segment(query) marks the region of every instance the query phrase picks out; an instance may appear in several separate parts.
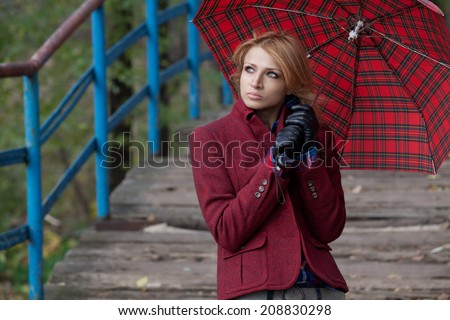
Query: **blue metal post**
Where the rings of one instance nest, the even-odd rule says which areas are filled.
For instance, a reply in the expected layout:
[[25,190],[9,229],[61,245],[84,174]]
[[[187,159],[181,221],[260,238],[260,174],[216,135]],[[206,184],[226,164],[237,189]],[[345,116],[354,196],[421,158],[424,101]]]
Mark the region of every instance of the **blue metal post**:
[[149,153],[154,154],[160,154],[160,139],[159,116],[159,111],[158,107],[160,86],[159,81],[159,44],[158,40],[159,36],[158,21],[158,9],[157,5],[158,1],[152,0],[146,0],[146,22],[148,35],[147,40],[147,73],[149,89],[148,122],[148,142],[150,145]]
[[24,98],[25,108],[24,112],[25,118],[25,131],[26,145],[28,153],[27,170],[27,220],[29,231],[28,253],[29,257],[29,299],[43,299],[43,256],[42,252],[43,240],[43,218],[42,213],[41,164],[40,137],[39,102],[39,93],[38,76],[36,72],[33,76],[27,77],[23,77],[24,85]]
[[200,78],[199,71],[200,60],[199,53],[199,35],[197,30],[195,26],[191,21],[194,17],[198,9],[198,0],[188,0],[188,26],[187,30],[188,34],[188,58],[190,71],[189,86],[189,111],[190,119],[195,119],[199,118],[200,114],[199,99]]
[[108,116],[107,95],[106,72],[106,54],[104,16],[104,11],[103,6],[101,6],[93,12],[91,16],[92,20],[93,63],[94,77],[94,105],[95,127],[95,134],[97,146],[96,159],[96,190],[98,218],[103,218],[107,216],[109,212],[109,188],[108,169],[105,165],[107,156],[107,148],[105,148],[108,137]]
[[233,101],[233,96],[230,87],[224,77],[222,77],[222,97],[224,106],[231,105]]

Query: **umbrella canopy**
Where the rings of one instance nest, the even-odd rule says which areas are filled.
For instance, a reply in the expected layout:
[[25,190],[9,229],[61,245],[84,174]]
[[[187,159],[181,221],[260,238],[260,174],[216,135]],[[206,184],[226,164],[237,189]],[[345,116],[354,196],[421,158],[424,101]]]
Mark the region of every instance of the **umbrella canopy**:
[[343,162],[353,169],[415,171],[434,174],[450,152],[450,38],[441,10],[428,0],[361,0],[357,1],[339,0],[290,1],[252,0],[204,0],[193,21],[208,45],[223,74],[237,97],[236,88],[229,78],[236,71],[231,57],[236,47],[242,42],[251,38],[254,31],[285,31],[297,35],[305,46],[313,73],[318,95],[323,108],[322,118],[345,144],[341,142]]

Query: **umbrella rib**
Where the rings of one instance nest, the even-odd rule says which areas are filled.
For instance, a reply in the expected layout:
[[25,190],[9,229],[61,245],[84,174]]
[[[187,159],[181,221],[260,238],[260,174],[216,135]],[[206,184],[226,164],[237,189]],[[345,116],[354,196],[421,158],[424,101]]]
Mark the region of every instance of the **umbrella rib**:
[[[250,5],[255,8],[256,8],[273,10],[286,12],[302,14],[305,15],[324,19],[329,20],[334,22],[339,20],[343,20],[346,21],[345,17],[339,18],[330,17],[314,14],[315,13],[306,12],[295,10],[277,8],[267,7],[269,6],[254,5]],[[347,30],[339,24],[335,23],[339,28],[346,32]]]
[[[269,7],[267,6],[255,5],[251,5],[252,7],[257,8],[273,10],[287,12],[293,13],[297,13],[305,15],[311,16],[333,21],[338,19],[332,17],[324,16],[316,14],[309,12],[307,12],[295,10],[286,9]],[[343,17],[342,19],[344,20],[345,18]]]
[[242,5],[244,6],[230,8],[225,11],[218,11],[211,14],[206,15],[200,18],[194,18],[188,22],[194,22],[204,20],[218,15],[230,13],[230,12],[235,11],[242,10],[246,8],[250,8],[254,6],[252,5]]
[[422,56],[423,57],[441,65],[449,69],[450,69],[450,65],[447,64],[443,62],[430,57],[422,52],[414,48],[408,46],[388,36],[387,35],[372,28],[368,28],[372,31],[380,35],[385,39],[394,43],[408,50]]
[[351,99],[351,107],[352,105],[351,111],[352,117],[353,117],[355,106],[356,89],[357,77],[359,69],[359,63],[360,47],[358,46],[356,46],[355,58],[353,68],[352,86]]
[[[204,16],[200,19],[193,19],[189,21],[192,22],[196,20],[201,20],[207,18],[208,18],[221,14],[230,13],[228,12],[240,10],[247,8],[252,8],[250,7],[256,8],[272,10],[296,13],[312,16],[329,20],[340,20],[335,18],[319,15],[313,13],[287,9],[269,7],[267,6],[257,5],[253,5],[247,4],[249,5],[244,5],[240,7],[228,9],[225,11],[215,12],[206,16]],[[345,20],[345,16],[340,19]]]
[[[212,17],[221,14],[225,14],[230,12],[231,11],[235,11],[242,10],[246,8],[252,8],[250,7],[264,9],[281,11],[302,14],[312,16],[328,20],[335,21],[342,20],[346,21],[345,17],[338,18],[323,16],[308,12],[304,12],[296,10],[285,9],[269,7],[268,6],[256,5],[243,5],[243,6],[236,8],[229,9],[226,11],[222,11],[213,13],[203,17],[200,19],[195,19],[195,18],[189,21],[189,22],[193,22],[197,20],[197,21]],[[345,31],[347,30],[338,24],[337,24],[339,28],[343,29]]]
[[[318,91],[318,95],[322,91],[325,85],[328,81],[332,73],[334,73],[334,72],[337,62],[340,58],[342,54],[345,50],[341,50],[338,55],[336,59],[335,58],[336,63],[334,63],[330,69],[329,69],[327,74]],[[313,106],[316,101],[318,96],[317,94],[315,101],[314,99]],[[350,43],[348,42],[345,44],[347,45]]]
[[417,8],[420,8],[421,6],[418,2],[417,4],[398,10],[393,13],[389,12],[384,15],[376,17],[377,18],[369,22],[372,23],[382,20],[386,18],[392,18],[404,13],[406,11],[410,11]]
[[343,32],[342,32],[328,39],[319,44],[307,51],[308,56],[307,57],[309,58],[312,52],[316,51],[316,50],[325,45],[333,41],[341,36]]

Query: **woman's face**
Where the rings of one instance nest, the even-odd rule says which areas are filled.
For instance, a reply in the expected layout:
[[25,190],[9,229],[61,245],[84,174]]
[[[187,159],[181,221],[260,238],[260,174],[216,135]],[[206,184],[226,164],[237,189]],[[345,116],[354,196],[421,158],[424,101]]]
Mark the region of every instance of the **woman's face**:
[[277,114],[279,109],[282,105],[288,91],[284,76],[279,66],[267,52],[262,47],[254,47],[249,50],[244,58],[244,63],[242,72],[240,78],[240,95],[246,105],[250,108],[259,111],[268,112],[272,111]]

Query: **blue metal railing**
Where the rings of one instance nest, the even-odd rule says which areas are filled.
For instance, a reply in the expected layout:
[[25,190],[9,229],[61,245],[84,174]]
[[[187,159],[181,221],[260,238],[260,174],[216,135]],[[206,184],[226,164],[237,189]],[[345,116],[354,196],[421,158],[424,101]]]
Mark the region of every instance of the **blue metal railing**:
[[[158,154],[160,150],[158,97],[160,85],[166,82],[179,73],[186,71],[190,73],[189,114],[191,119],[199,118],[199,67],[202,62],[212,57],[210,52],[199,54],[198,34],[193,24],[187,22],[188,46],[188,53],[186,57],[178,61],[164,70],[159,70],[158,37],[159,26],[174,18],[185,15],[190,22],[198,8],[199,0],[188,0],[159,13],[157,9],[157,0],[146,0],[146,21],[126,35],[107,51],[105,45],[105,34],[103,0],[87,0],[44,44],[32,57],[29,61],[9,64],[0,64],[0,77],[22,76],[24,89],[24,106],[25,146],[0,152],[0,166],[5,166],[25,163],[27,180],[27,223],[23,225],[0,234],[0,250],[5,250],[28,240],[30,299],[43,299],[43,218],[93,153],[96,158],[96,186],[97,216],[101,219],[109,214],[109,189],[107,167],[102,165],[107,157],[106,145],[108,136],[139,103],[148,97],[148,141],[152,142],[150,152]],[[40,125],[39,90],[39,70],[51,56],[76,29],[87,20],[91,15],[92,33],[93,64],[72,87],[46,120]],[[43,201],[42,200],[41,148],[76,106],[91,84],[94,86],[94,134]],[[121,105],[112,115],[108,117],[106,73],[108,66],[143,37],[147,37],[147,75],[148,83]],[[223,89],[224,103],[231,104],[231,92],[225,82]]]

